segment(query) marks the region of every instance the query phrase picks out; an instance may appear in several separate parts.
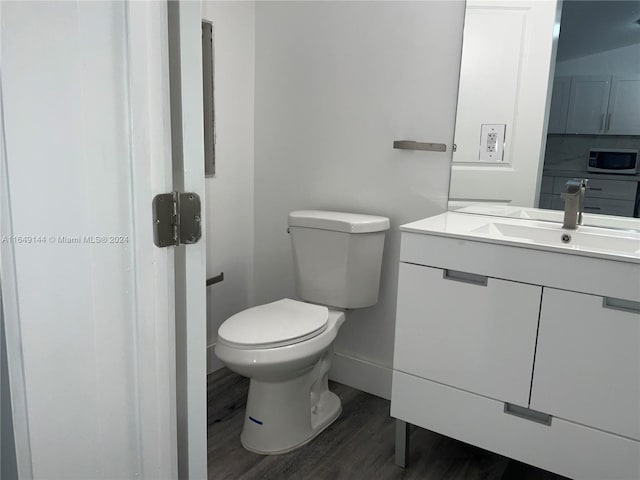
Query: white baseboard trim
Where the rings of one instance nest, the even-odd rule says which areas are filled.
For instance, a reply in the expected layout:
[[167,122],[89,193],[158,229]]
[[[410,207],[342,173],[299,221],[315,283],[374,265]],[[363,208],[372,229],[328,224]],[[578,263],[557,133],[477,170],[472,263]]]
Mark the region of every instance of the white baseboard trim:
[[[389,400],[391,395],[392,369],[361,359],[339,352],[335,352],[329,374],[330,379],[357,389],[380,397]],[[211,373],[225,366],[217,357],[214,351],[215,343],[207,346],[207,373]]]
[[342,353],[336,352],[334,356],[329,374],[330,379],[365,392],[390,400],[391,396],[392,369]]
[[219,360],[214,351],[215,343],[207,346],[207,372],[208,374],[218,370],[225,365]]

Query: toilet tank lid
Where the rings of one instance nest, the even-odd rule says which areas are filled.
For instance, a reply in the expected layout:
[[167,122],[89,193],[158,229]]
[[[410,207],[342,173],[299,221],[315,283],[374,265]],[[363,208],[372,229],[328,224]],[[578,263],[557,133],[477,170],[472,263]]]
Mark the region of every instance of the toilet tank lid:
[[390,222],[388,218],[380,216],[330,211],[310,210],[291,211],[288,218],[288,225],[292,227],[302,227],[351,233],[368,233],[388,230],[390,227]]

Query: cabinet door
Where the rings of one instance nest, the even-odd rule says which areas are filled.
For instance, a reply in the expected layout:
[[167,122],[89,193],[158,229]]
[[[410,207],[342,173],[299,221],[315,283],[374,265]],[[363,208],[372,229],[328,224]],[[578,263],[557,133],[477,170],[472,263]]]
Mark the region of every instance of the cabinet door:
[[548,128],[548,134],[554,134],[565,133],[567,119],[571,82],[571,77],[567,76],[563,77],[555,77],[553,85]]
[[523,406],[528,405],[541,291],[541,287],[405,263],[401,263],[400,267],[394,361],[394,369],[489,397]]
[[631,76],[614,76],[612,82],[606,125],[605,126],[605,133],[609,134],[628,135],[640,135],[640,75],[635,75]]
[[635,439],[640,439],[640,304],[611,300],[596,296],[545,288],[543,297],[530,408],[569,420]]
[[604,131],[610,88],[611,76],[572,76],[568,114],[567,118],[566,133],[587,134],[598,134]]
[[553,198],[554,196],[550,194],[541,194],[540,196],[538,208],[543,209],[553,209]]
[[553,176],[543,175],[541,181],[541,194],[553,194],[554,178]]

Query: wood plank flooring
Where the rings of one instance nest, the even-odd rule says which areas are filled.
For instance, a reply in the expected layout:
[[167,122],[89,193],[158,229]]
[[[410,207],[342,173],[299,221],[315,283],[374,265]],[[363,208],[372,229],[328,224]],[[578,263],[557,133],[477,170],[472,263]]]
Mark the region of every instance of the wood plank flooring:
[[408,469],[401,469],[394,464],[395,421],[389,416],[390,402],[332,381],[330,387],[342,400],[343,414],[326,430],[310,443],[288,454],[273,456],[262,456],[244,450],[240,443],[240,434],[244,418],[244,410],[249,380],[222,368],[208,376],[208,446],[209,480],[265,479],[326,480],[385,480],[389,479],[454,480],[560,480],[564,478],[520,463],[481,449],[420,428],[413,428],[411,432],[411,449]]

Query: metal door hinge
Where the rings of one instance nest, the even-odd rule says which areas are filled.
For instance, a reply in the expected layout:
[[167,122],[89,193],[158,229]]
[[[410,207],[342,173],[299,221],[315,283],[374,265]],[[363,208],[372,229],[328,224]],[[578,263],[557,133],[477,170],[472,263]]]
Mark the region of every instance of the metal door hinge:
[[171,192],[169,193],[156,195],[153,200],[154,243],[159,247],[176,246],[182,244],[194,244],[201,238],[201,204],[199,196],[194,193]]

